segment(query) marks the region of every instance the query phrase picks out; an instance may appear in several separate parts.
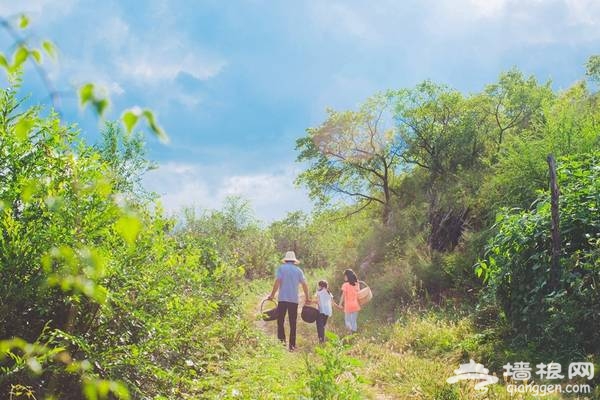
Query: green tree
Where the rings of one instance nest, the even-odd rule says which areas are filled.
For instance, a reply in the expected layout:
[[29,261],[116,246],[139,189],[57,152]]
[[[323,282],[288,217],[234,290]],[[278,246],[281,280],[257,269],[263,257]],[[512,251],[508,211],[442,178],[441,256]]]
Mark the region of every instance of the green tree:
[[[0,379],[0,396],[7,396],[15,385],[25,388],[38,398],[51,396],[68,399],[127,398],[170,397],[174,391],[198,398],[204,390],[197,377],[214,368],[223,368],[228,354],[245,335],[246,325],[239,318],[239,292],[243,269],[224,263],[212,239],[173,232],[175,221],[162,217],[160,209],[147,204],[146,196],[137,192],[135,182],[148,165],[141,156],[141,142],[135,145],[133,158],[116,130],[107,134],[113,141],[92,147],[81,141],[73,128],[63,126],[57,116],[41,117],[39,108],[22,109],[12,89],[0,92]],[[237,223],[244,220],[234,211],[231,216]]]
[[329,109],[327,119],[319,127],[307,129],[307,135],[296,142],[296,149],[300,152],[297,161],[310,163],[308,168],[297,177],[297,183],[306,185],[310,191],[310,196],[323,204],[328,204],[333,198],[337,199],[344,198],[356,201],[359,207],[355,212],[359,212],[372,204],[380,205],[381,209],[381,218],[384,223],[388,223],[390,219],[392,196],[394,192],[394,180],[400,167],[402,146],[399,141],[392,117],[394,93],[388,92],[375,95],[370,98],[356,111],[344,111],[340,112]]
[[559,288],[555,290],[550,286],[551,244],[550,228],[551,224],[550,196],[548,190],[539,193],[535,208],[530,210],[503,210],[499,215],[495,229],[496,233],[487,246],[487,258],[477,266],[477,273],[489,282],[488,288],[502,306],[508,321],[514,329],[515,335],[523,337],[536,337],[536,343],[566,355],[571,355],[575,352],[597,354],[600,350],[593,331],[599,322],[600,298],[595,284],[600,277],[600,191],[600,154],[596,152],[561,158],[558,164],[558,180],[561,193],[560,204],[561,255],[560,260],[562,270]]
[[270,276],[279,259],[276,253],[274,241],[270,232],[262,226],[253,213],[251,205],[248,201],[238,196],[232,196],[225,199],[222,209],[218,210],[205,210],[199,214],[193,209],[184,210],[184,223],[180,230],[187,232],[192,237],[214,240],[216,249],[224,260],[229,264],[241,267],[245,270],[247,278]]
[[109,167],[110,180],[114,182],[115,190],[124,195],[129,195],[129,200],[153,199],[153,195],[144,190],[142,183],[142,178],[145,173],[153,169],[157,166],[146,158],[146,154],[144,136],[138,132],[126,134],[118,123],[108,121],[101,132],[102,141],[94,146],[100,155],[102,160]]
[[308,215],[300,211],[290,213],[282,220],[273,222],[269,228],[279,255],[290,249],[294,251],[301,261],[303,266],[310,268],[322,268],[346,266],[354,265],[359,257],[358,251],[361,244],[364,240],[367,232],[371,230],[374,225],[373,218],[366,213],[356,214],[351,217],[347,217],[351,210],[341,209],[316,212]]
[[594,55],[589,57],[588,61],[586,63],[586,75],[592,80],[596,82],[600,82],[600,56],[598,55]]
[[[538,94],[525,96],[526,99],[543,97],[544,101],[538,102],[532,117],[526,122],[516,125],[510,130],[511,134],[505,137],[501,153],[491,152],[489,176],[483,181],[478,202],[480,209],[488,215],[491,224],[496,212],[500,207],[518,207],[524,209],[530,208],[537,198],[537,192],[544,189],[547,185],[548,174],[545,159],[548,154],[553,154],[558,157],[583,153],[600,145],[600,138],[597,127],[598,113],[597,101],[594,94],[590,93],[585,82],[580,81],[561,93],[548,95],[545,86],[534,86],[531,78],[525,84],[526,90]],[[531,110],[533,105],[516,107]],[[496,127],[493,132],[498,132]]]
[[543,124],[545,119],[544,106],[553,99],[554,95],[548,82],[544,85],[540,85],[534,76],[525,78],[519,70],[513,69],[501,74],[497,83],[491,84],[486,87],[484,93],[487,100],[486,112],[489,116],[490,121],[494,128],[494,140],[497,146],[496,151],[500,151],[507,134],[511,133],[520,134],[525,130],[537,128],[539,124]]
[[478,173],[473,177],[469,176],[481,167],[481,156],[484,152],[485,136],[480,131],[481,122],[484,118],[478,109],[476,100],[466,99],[458,91],[427,81],[412,89],[400,90],[395,99],[395,117],[398,122],[400,134],[407,148],[401,155],[406,162],[424,170],[427,177],[425,190],[427,194],[429,211],[428,222],[430,228],[429,245],[434,250],[451,250],[457,245],[471,210],[467,199],[478,186]]

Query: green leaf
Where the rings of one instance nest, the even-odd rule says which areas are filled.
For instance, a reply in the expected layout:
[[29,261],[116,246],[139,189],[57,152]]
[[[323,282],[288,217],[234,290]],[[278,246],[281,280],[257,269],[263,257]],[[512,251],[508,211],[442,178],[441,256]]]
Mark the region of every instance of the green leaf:
[[169,138],[165,131],[159,126],[153,113],[150,110],[146,109],[143,112],[143,116],[145,117],[150,128],[153,133],[164,143],[169,142]]
[[102,117],[107,108],[109,104],[108,100],[106,99],[97,99],[93,101],[94,110],[95,109],[98,115]]
[[10,66],[7,59],[6,58],[4,54],[0,53],[0,66],[7,70],[7,72],[10,68]]
[[13,55],[13,63],[11,68],[14,70],[18,69],[26,60],[29,55],[29,53],[28,49],[24,46],[19,46],[19,47],[15,52]]
[[20,17],[19,22],[19,28],[24,29],[29,25],[29,18],[24,14],[23,13]]
[[119,382],[101,379],[87,378],[84,384],[84,394],[88,400],[96,400],[109,398],[108,397],[110,393],[114,394],[118,399],[125,400],[129,400],[130,396],[126,386]]
[[84,384],[83,392],[87,400],[97,400],[98,396],[96,386],[94,382],[87,381]]
[[43,50],[44,49],[48,55],[49,56],[54,59],[54,58],[56,58],[57,51],[56,53],[56,48],[53,42],[47,40],[42,43]]
[[126,129],[127,133],[131,133],[133,129],[137,123],[139,119],[139,115],[134,112],[135,111],[130,110],[126,110],[123,114],[121,118]]
[[131,215],[127,215],[122,217],[116,222],[115,226],[115,230],[131,245],[135,242],[140,229],[140,222],[138,218]]
[[38,186],[38,182],[34,179],[33,179],[26,181],[23,186],[21,196],[23,202],[28,203],[32,198]]
[[112,392],[120,399],[125,400],[129,400],[130,398],[129,392],[126,386],[119,382],[112,381],[110,382],[110,386],[111,392]]
[[80,103],[81,106],[84,107],[89,103],[91,103],[94,110],[100,117],[102,117],[109,105],[109,101],[107,98],[103,98],[96,96],[95,91],[95,87],[93,83],[88,83],[80,87],[79,91]]
[[88,83],[80,87],[79,92],[80,104],[82,107],[84,106],[89,102],[93,101],[94,97],[93,95],[94,89],[94,84],[90,83]]
[[40,51],[33,49],[35,50],[31,50],[29,54],[33,57],[37,64],[41,64],[42,58]]
[[26,116],[22,118],[15,124],[15,133],[18,140],[21,141],[25,140],[27,137],[29,132],[34,125],[34,121]]
[[100,285],[94,284],[93,283],[92,288],[92,290],[88,289],[88,293],[84,292],[87,296],[93,299],[98,303],[100,304],[104,304],[105,303],[107,298],[108,298],[108,290],[104,287]]

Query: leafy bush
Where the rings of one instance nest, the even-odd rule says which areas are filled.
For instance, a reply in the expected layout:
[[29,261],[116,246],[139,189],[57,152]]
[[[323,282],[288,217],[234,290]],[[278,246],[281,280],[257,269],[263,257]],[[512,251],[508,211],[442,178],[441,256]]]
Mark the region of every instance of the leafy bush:
[[551,224],[550,195],[546,192],[540,192],[534,211],[505,211],[499,214],[496,227],[497,233],[488,245],[487,258],[479,264],[476,271],[488,281],[489,287],[501,304],[505,314],[517,334],[530,338],[538,338],[537,342],[566,353],[575,350],[599,354],[600,348],[595,338],[595,328],[600,322],[600,298],[597,286],[600,275],[600,152],[562,158],[558,167],[558,179],[561,193],[560,209],[561,251],[560,258],[561,272],[559,288],[550,288],[551,243],[550,230]]
[[331,332],[326,332],[327,340],[322,346],[315,348],[315,352],[318,357],[313,360],[306,359],[306,365],[308,377],[308,386],[310,393],[310,399],[315,400],[357,400],[362,398],[357,382],[361,382],[355,370],[360,364],[358,360],[351,357],[346,354],[349,348],[349,344],[345,340],[340,338]]
[[179,232],[191,240],[211,240],[219,253],[226,263],[244,268],[246,278],[256,278],[272,276],[275,268],[281,259],[281,255],[276,252],[273,238],[269,231],[263,228],[254,215],[249,202],[243,198],[234,196],[226,199],[222,209],[205,211],[198,215],[194,209],[187,209],[184,213],[185,221]]
[[359,261],[359,247],[365,236],[372,228],[370,219],[364,215],[357,215],[347,216],[349,209],[341,208],[342,209],[317,212],[310,216],[300,212],[289,213],[283,220],[272,223],[269,229],[275,241],[277,252],[282,253],[288,250],[294,250],[305,268],[352,267]]
[[231,353],[247,335],[248,327],[239,315],[238,299],[243,270],[223,262],[211,240],[172,233],[176,222],[162,217],[159,207],[150,212],[149,195],[140,192],[139,177],[150,165],[145,159],[139,137],[125,135],[116,125],[109,125],[102,143],[92,147],[79,140],[76,130],[63,126],[55,114],[43,119],[38,108],[23,109],[12,89],[0,92],[0,274],[0,397],[18,391],[41,398],[51,396],[67,399],[126,398],[167,398],[203,395],[201,378],[224,366]]

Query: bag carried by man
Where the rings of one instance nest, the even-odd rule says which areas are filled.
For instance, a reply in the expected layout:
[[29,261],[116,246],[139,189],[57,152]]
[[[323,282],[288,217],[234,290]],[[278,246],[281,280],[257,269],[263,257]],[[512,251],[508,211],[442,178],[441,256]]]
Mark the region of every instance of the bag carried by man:
[[260,318],[264,321],[270,321],[277,320],[278,314],[278,306],[276,302],[272,299],[265,299],[261,302],[260,309]]

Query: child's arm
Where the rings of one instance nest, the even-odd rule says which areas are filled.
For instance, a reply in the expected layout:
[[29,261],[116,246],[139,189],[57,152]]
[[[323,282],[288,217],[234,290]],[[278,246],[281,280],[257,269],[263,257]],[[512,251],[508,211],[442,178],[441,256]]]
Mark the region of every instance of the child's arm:
[[343,309],[343,292],[342,295],[341,294],[339,304],[335,304],[335,301],[334,304],[338,309]]

